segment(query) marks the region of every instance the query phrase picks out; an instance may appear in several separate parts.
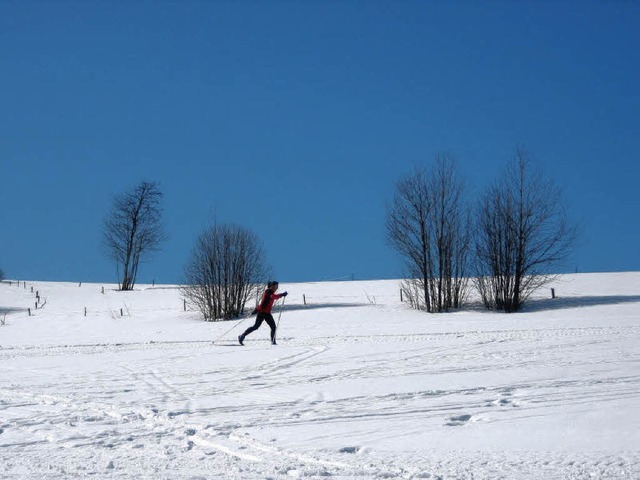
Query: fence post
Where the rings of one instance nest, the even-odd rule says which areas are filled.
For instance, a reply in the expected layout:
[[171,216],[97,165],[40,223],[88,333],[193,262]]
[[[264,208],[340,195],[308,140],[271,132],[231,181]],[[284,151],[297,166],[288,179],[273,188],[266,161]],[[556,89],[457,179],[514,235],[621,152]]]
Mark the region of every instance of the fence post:
[[551,288],[551,293],[552,299],[555,299],[556,297],[555,293],[555,289],[553,288]]
[[403,291],[404,290],[400,289],[400,300],[402,304],[403,301]]
[[31,315],[31,308],[28,308],[28,314],[30,318]]
[[306,304],[306,296],[307,295],[303,294],[303,303],[306,307],[307,302]]

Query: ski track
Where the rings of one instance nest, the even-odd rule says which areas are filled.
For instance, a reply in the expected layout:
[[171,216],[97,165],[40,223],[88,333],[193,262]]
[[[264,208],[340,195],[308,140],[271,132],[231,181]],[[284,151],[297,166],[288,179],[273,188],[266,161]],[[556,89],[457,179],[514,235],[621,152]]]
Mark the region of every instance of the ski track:
[[[435,333],[385,334],[363,336],[357,335],[332,336],[294,339],[289,337],[279,339],[298,346],[309,346],[326,343],[331,345],[344,344],[415,343],[430,340],[434,342],[442,342],[454,339],[468,338],[477,341],[468,349],[491,343],[518,340],[542,340],[551,338],[582,337],[589,335],[623,335],[640,333],[640,326],[618,326],[614,327],[588,327],[545,329],[511,330],[469,331]],[[5,358],[32,356],[57,356],[86,353],[91,354],[96,353],[147,350],[182,349],[209,349],[213,344],[222,348],[230,346],[227,339],[216,343],[209,340],[174,341],[125,342],[65,345],[30,345],[6,347],[0,346],[0,357]],[[253,340],[254,344],[268,344],[267,340]],[[233,332],[229,335],[233,338]]]
[[[83,345],[26,346],[0,349],[0,358],[13,383],[0,389],[0,476],[11,478],[26,473],[44,478],[65,478],[88,475],[127,478],[126,465],[134,463],[155,478],[180,478],[176,472],[189,471],[188,478],[452,478],[518,478],[525,479],[640,478],[640,459],[637,450],[622,454],[564,454],[560,452],[526,452],[522,455],[463,452],[415,457],[347,444],[334,450],[285,447],[259,438],[260,432],[314,425],[328,429],[339,424],[365,425],[390,418],[438,424],[445,428],[467,428],[475,422],[500,424],[558,411],[565,404],[612,408],[620,398],[640,399],[640,375],[614,375],[621,358],[601,356],[613,338],[639,337],[640,326],[451,332],[446,333],[282,338],[277,357],[259,364],[216,364],[215,355],[224,348],[206,341],[146,342]],[[535,379],[444,389],[418,388],[414,391],[356,395],[343,398],[293,397],[285,393],[294,387],[324,390],[328,385],[342,382],[387,380],[399,375],[416,377],[418,386],[426,376],[481,375],[485,372],[523,372],[541,366],[566,369],[568,378]],[[112,367],[73,376],[40,375],[40,383],[27,389],[20,384],[20,365],[50,357],[99,356],[110,362],[124,351],[132,353],[134,365],[116,362]],[[571,378],[571,368],[585,364],[597,367],[588,378]],[[198,364],[198,368],[186,368],[194,354],[211,356],[212,364]],[[77,470],[68,471],[68,463],[59,459],[72,449]],[[392,345],[394,349],[358,350],[358,344]],[[629,352],[625,361],[638,364],[638,354]],[[256,339],[249,348],[265,348],[266,341]],[[594,349],[594,356],[571,354],[583,349]],[[29,452],[34,445],[39,445],[37,458]],[[192,473],[195,456],[198,473]]]

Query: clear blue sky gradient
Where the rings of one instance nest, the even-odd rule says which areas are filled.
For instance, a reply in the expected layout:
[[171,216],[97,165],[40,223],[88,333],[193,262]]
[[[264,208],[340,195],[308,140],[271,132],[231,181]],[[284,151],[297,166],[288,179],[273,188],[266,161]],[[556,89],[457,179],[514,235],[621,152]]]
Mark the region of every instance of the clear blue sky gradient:
[[480,192],[499,175],[519,144],[525,147],[536,164],[562,188],[572,218],[581,225],[581,240],[565,269],[570,272],[640,270],[640,200],[640,3],[633,1],[517,2],[507,1],[288,1],[134,1],[0,1],[0,266],[10,279],[115,282],[115,266],[101,253],[101,226],[114,196],[144,180],[159,181],[164,192],[164,220],[170,237],[163,250],[141,267],[139,282],[179,283],[197,234],[214,218],[248,227],[260,237],[280,282],[327,280],[337,278],[376,279],[402,276],[402,262],[384,242],[385,207],[393,196],[396,181],[418,165],[430,163],[438,152],[452,152],[473,193]]

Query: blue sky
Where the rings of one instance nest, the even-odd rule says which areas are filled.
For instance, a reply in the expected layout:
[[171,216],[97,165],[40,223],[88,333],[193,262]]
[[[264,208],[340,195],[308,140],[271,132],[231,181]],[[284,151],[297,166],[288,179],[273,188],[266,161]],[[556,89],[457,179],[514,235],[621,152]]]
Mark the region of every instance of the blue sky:
[[474,195],[495,180],[521,144],[537,165],[562,188],[572,218],[581,226],[581,239],[565,269],[571,272],[639,270],[640,96],[640,3],[628,1],[525,2],[355,1],[288,1],[84,2],[46,1],[0,2],[0,264],[9,279],[115,282],[115,267],[101,252],[101,226],[114,196],[145,180],[160,182],[164,194],[164,218],[169,237],[162,251],[142,266],[138,282],[179,283],[196,236],[213,218],[247,227],[260,237],[280,282],[323,280],[344,277],[375,279],[401,276],[403,263],[384,242],[385,209],[399,178],[443,152],[453,153]]

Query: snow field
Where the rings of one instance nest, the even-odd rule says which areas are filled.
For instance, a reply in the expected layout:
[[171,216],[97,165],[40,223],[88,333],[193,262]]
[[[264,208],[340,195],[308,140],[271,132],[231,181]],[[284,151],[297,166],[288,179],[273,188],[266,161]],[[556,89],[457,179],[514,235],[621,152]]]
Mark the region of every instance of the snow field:
[[[277,346],[269,345],[267,325],[247,337],[244,348],[237,345],[236,336],[254,320],[204,323],[195,312],[184,312],[177,288],[141,286],[135,292],[118,292],[100,285],[27,282],[27,288],[0,283],[0,316],[6,314],[6,325],[0,327],[0,478],[114,478],[265,479],[310,478],[369,479],[383,478],[522,479],[640,478],[640,421],[636,418],[640,398],[640,273],[566,275],[557,280],[555,301],[544,291],[521,313],[510,315],[493,313],[474,307],[456,313],[433,315],[412,311],[400,303],[398,281],[281,284],[289,293],[281,315]],[[29,318],[25,309],[33,303],[32,285],[48,303]]]

